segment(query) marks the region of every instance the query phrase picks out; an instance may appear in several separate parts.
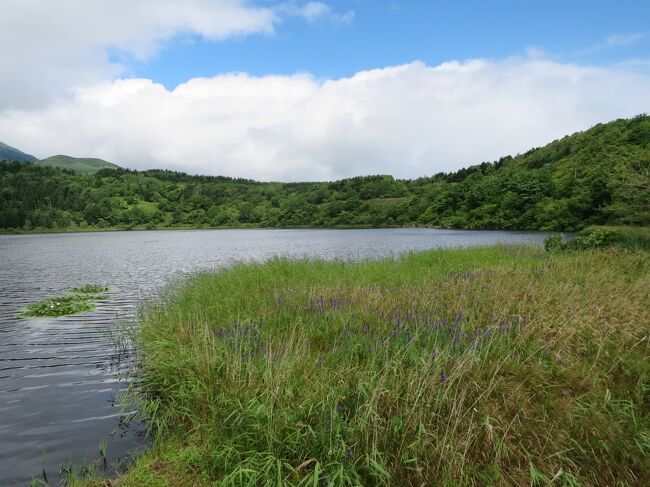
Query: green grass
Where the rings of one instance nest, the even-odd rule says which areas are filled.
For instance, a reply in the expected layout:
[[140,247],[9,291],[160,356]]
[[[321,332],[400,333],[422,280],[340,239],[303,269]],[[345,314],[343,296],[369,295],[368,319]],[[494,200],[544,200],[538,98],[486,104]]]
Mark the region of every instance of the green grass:
[[63,155],[55,155],[39,161],[38,164],[45,166],[71,170],[80,174],[93,174],[99,170],[105,168],[119,168],[119,166],[110,162],[101,159],[93,158],[79,158]]
[[413,198],[410,197],[395,197],[391,198],[378,198],[367,200],[368,204],[375,207],[388,207],[395,206],[406,203]]
[[23,318],[44,317],[56,317],[77,314],[91,311],[95,309],[95,301],[106,299],[106,296],[99,293],[108,291],[107,287],[95,284],[87,284],[80,287],[73,288],[63,295],[44,299],[36,303],[31,304],[25,307],[19,316]]
[[420,252],[397,259],[352,263],[278,259],[264,264],[248,264],[197,276],[144,311],[138,339],[141,359],[134,386],[156,438],[153,448],[117,483],[121,486],[198,485],[239,486],[280,485],[365,485],[410,486],[433,485],[646,485],[650,478],[650,253],[612,249],[551,254],[521,246]]

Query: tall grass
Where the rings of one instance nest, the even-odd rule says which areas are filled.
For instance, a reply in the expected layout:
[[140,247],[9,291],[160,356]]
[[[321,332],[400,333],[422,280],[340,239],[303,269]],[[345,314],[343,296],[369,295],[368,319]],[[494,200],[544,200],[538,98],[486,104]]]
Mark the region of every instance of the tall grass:
[[141,360],[136,386],[157,439],[154,447],[121,481],[120,485],[311,485],[643,485],[650,480],[650,272],[649,253],[609,250],[555,254],[521,247],[493,247],[479,249],[424,252],[381,261],[354,263],[277,259],[264,264],[243,264],[217,273],[198,275],[145,310],[139,340]]

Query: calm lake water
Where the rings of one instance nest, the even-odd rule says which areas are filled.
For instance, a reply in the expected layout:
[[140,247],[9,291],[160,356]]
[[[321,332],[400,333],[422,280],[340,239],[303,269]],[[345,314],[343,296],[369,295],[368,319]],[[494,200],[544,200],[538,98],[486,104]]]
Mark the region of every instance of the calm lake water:
[[[355,259],[383,257],[423,249],[485,245],[496,243],[524,243],[540,245],[547,234],[536,233],[467,231],[422,229],[386,229],[382,230],[217,230],[92,233],[0,236],[0,486],[27,485],[32,478],[47,479],[50,485],[58,485],[60,466],[79,465],[98,459],[100,442],[106,444],[109,464],[146,445],[139,426],[124,427],[120,409],[113,404],[117,395],[127,387],[124,362],[116,360],[116,350],[110,333],[122,324],[132,323],[139,303],[156,293],[169,281],[199,270],[217,269],[237,261],[263,260],[276,255]],[[22,319],[15,317],[25,305],[86,283],[99,283],[110,287],[109,299],[101,302],[94,312],[71,317]]]

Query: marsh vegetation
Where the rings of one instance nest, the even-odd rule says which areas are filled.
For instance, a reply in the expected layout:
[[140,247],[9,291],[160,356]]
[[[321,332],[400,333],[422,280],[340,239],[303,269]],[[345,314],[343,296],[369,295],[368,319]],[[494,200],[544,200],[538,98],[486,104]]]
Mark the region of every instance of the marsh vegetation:
[[137,341],[141,355],[135,388],[155,437],[154,447],[118,482],[121,486],[170,485],[642,485],[650,479],[650,294],[650,257],[647,252],[611,248],[550,253],[528,247],[500,246],[485,248],[414,253],[400,258],[358,263],[276,259],[264,264],[239,265],[216,273],[198,275],[146,309]]

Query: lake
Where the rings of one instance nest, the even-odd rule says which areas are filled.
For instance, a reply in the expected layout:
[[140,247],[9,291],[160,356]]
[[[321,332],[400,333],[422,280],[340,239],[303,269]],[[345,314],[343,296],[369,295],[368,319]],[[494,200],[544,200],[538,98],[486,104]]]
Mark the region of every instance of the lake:
[[[6,235],[0,237],[0,485],[27,485],[32,478],[46,478],[51,485],[59,483],[59,468],[99,459],[100,443],[105,444],[109,464],[147,445],[140,424],[125,425],[121,410],[114,403],[118,394],[126,389],[128,360],[119,360],[111,332],[134,321],[139,304],[156,293],[171,281],[193,272],[220,268],[239,261],[262,260],[279,255],[353,259],[376,258],[432,248],[486,245],[497,243],[521,243],[540,245],[548,234],[520,232],[419,229],[370,229],[366,230],[212,230]],[[20,319],[16,317],[24,306],[86,283],[103,284],[110,287],[109,299],[100,302],[96,310],[87,314],[57,318]]]

